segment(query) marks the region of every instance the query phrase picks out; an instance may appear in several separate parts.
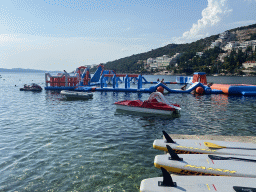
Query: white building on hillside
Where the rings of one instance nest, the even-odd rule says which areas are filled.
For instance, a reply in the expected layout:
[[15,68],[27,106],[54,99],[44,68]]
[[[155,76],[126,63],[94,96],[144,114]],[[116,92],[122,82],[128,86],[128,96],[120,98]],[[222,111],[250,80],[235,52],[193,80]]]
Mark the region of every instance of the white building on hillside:
[[220,53],[218,56],[218,60],[222,62],[224,62],[225,57],[229,56],[228,55],[228,53]]
[[175,66],[176,62],[177,64],[177,60],[182,54],[180,53],[176,53],[175,55],[170,58],[166,55],[164,55],[160,57],[152,58],[148,58],[147,61],[147,65],[149,65],[151,69],[167,70],[166,69],[166,67],[170,65],[170,64]]
[[256,71],[256,62],[254,61],[247,61],[243,63],[242,64],[242,65],[244,69],[243,71],[242,69],[243,72],[248,74],[253,73],[255,73]]
[[170,64],[171,65],[176,66],[177,62],[177,61],[182,55],[182,53],[176,53],[175,55],[171,57]]
[[237,43],[237,45],[233,47],[233,50],[237,50],[235,51],[238,52],[238,50],[242,50],[240,51],[245,52],[248,47],[252,47],[252,51],[255,51],[256,44],[256,40],[252,40],[250,41],[246,41],[240,42],[240,44]]
[[202,57],[204,54],[204,52],[196,52],[196,55],[200,57]]
[[164,55],[161,57],[157,57],[156,60],[158,64],[158,69],[163,70],[165,70],[167,66],[169,66],[171,59],[172,58],[167,57],[169,56]]
[[148,58],[147,61],[147,65],[150,66],[150,69],[157,69],[158,67],[158,63],[157,65],[156,59],[152,58]]
[[236,41],[231,41],[227,43],[227,45],[222,49],[226,51],[231,51],[240,44]]
[[220,47],[221,43],[220,41],[216,40],[214,43],[213,41],[210,47],[210,48],[219,47]]
[[219,36],[220,39],[227,39],[230,33],[229,31],[224,31],[226,32],[221,33]]
[[147,61],[147,65],[149,65],[151,69],[156,69],[165,70],[167,66],[168,66],[170,62],[170,58],[168,56],[164,55],[163,56],[155,58],[148,58]]
[[247,61],[243,63],[242,62],[242,66],[246,69],[256,69],[256,61]]

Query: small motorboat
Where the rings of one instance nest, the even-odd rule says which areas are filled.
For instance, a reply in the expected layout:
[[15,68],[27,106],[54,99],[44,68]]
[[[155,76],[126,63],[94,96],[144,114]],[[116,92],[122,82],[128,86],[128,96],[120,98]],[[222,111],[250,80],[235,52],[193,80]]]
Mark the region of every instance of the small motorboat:
[[34,91],[34,92],[38,91],[42,91],[42,87],[37,84],[33,83],[34,84],[30,85],[25,84],[23,88],[20,88],[20,91]]
[[148,100],[143,101],[139,100],[127,100],[116,102],[114,103],[118,109],[135,112],[146,113],[156,114],[167,115],[171,115],[174,113],[179,113],[179,112],[181,109],[179,105],[177,104],[172,104],[164,97],[162,93],[158,92],[154,92],[149,96]]
[[93,97],[93,93],[83,92],[74,91],[62,90],[60,93],[60,94],[65,96],[67,99],[71,99],[73,100],[77,99],[82,100],[91,99]]

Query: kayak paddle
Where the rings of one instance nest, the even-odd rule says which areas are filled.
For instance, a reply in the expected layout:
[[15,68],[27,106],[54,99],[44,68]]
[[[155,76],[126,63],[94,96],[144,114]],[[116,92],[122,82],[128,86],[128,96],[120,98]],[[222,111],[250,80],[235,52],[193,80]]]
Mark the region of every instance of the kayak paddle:
[[233,157],[225,157],[213,155],[208,155],[208,157],[212,160],[234,160],[243,161],[254,162],[255,164],[256,160],[252,159],[239,158]]
[[237,192],[247,192],[245,191],[250,192],[256,192],[256,188],[246,187],[237,186],[233,186],[233,189]]
[[221,146],[210,142],[204,142],[204,145],[208,147],[208,148],[221,149],[225,148],[228,149],[235,149],[250,150],[256,150],[256,148],[246,148],[232,147]]

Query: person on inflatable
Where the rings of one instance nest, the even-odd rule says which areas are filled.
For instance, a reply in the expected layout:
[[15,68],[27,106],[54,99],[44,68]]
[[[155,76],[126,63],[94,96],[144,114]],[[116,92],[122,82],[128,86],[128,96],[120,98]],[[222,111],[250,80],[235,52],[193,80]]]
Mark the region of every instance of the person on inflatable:
[[167,85],[164,83],[164,79],[162,79],[161,82],[162,84]]
[[185,85],[181,87],[181,90],[186,90],[187,84],[185,84]]

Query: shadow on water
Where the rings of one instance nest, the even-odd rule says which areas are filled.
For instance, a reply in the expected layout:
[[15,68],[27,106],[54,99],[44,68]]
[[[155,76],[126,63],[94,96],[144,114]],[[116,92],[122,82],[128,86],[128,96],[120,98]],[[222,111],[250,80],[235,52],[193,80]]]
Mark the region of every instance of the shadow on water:
[[133,112],[120,109],[116,109],[115,115],[124,116],[130,116],[141,117],[143,119],[153,119],[172,120],[176,118],[179,118],[180,117],[180,113],[173,113],[170,115],[153,114],[137,112]]

